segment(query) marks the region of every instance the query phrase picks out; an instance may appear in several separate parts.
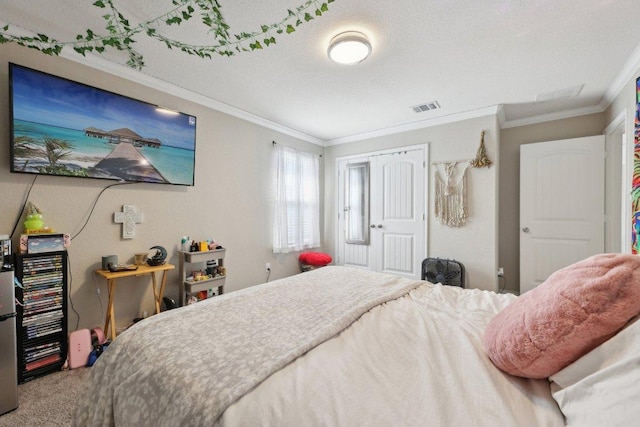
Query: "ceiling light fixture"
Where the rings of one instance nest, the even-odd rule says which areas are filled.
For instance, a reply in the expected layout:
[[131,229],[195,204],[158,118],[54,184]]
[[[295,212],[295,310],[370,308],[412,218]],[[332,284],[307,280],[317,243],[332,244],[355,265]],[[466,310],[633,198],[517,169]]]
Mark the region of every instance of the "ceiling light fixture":
[[372,48],[368,38],[362,33],[354,31],[348,31],[336,35],[331,41],[327,53],[330,59],[335,62],[348,65],[355,64],[363,61],[371,54]]

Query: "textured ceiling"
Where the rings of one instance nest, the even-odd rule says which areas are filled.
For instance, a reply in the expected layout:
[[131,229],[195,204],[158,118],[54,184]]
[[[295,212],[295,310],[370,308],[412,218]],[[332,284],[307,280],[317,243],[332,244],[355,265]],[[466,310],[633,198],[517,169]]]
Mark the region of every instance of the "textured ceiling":
[[[602,111],[616,82],[629,67],[636,66],[640,40],[640,6],[636,0],[540,0],[536,1],[496,0],[399,0],[393,1],[335,0],[324,15],[300,26],[294,34],[277,36],[277,44],[260,51],[247,52],[228,58],[199,59],[139,35],[135,48],[145,57],[145,68],[134,72],[123,65],[128,57],[119,51],[100,56],[116,64],[109,71],[165,81],[240,112],[301,134],[308,140],[329,144],[426,125],[437,121],[469,116],[503,105],[504,120],[514,123],[559,111]],[[34,33],[44,33],[64,42],[89,29],[104,34],[103,10],[91,5],[92,1],[62,0],[47,3],[40,0],[0,0],[0,22]],[[231,33],[251,32],[287,17],[287,10],[297,7],[303,0],[237,1],[219,0]],[[353,29],[368,34],[374,48],[370,58],[356,66],[342,66],[329,62],[325,52],[329,41],[336,33]],[[132,22],[147,20],[172,8],[170,0],[113,1]],[[167,35],[192,43],[208,44],[207,29],[195,20],[163,30]],[[537,96],[582,85],[579,96],[537,103]],[[436,100],[443,108],[417,114],[409,107]]]

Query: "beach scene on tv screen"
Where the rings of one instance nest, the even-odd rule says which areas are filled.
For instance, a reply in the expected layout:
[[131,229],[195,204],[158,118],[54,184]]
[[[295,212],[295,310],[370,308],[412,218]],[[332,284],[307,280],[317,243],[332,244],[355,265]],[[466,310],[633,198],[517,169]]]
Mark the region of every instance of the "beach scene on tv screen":
[[194,175],[196,118],[147,103],[19,66],[12,66],[12,88],[13,146],[12,171],[19,172],[87,177],[131,181],[192,185]]

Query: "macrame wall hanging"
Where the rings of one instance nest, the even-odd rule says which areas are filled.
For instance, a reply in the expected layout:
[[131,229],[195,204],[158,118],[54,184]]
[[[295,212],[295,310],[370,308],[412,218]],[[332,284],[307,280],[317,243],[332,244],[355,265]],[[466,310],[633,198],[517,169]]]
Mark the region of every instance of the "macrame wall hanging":
[[[442,224],[452,227],[459,227],[465,224],[468,217],[466,190],[466,173],[471,164],[465,161],[453,161],[451,162],[439,162],[443,165],[444,173],[444,178],[440,176],[439,171],[436,164],[435,179],[435,215]],[[464,163],[460,178],[457,182],[453,182],[454,172],[459,163]]]
[[[467,188],[466,181],[467,171],[470,167],[477,168],[490,166],[492,162],[487,155],[484,143],[484,130],[481,133],[481,142],[474,159],[470,160],[461,160],[446,162],[436,162],[432,163],[435,167],[435,215],[440,223],[452,227],[460,227],[464,225],[468,219]],[[444,175],[443,177],[437,165],[442,165]],[[455,173],[457,169],[460,169],[459,173]]]

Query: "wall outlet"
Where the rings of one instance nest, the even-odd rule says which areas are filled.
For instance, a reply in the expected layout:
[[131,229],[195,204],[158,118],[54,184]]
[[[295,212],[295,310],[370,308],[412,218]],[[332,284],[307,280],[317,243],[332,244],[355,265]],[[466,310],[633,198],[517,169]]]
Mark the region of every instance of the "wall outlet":
[[271,265],[270,263],[266,263],[265,266],[265,270],[266,272],[270,272],[271,270]]
[[500,277],[504,276],[504,271],[502,267],[501,267],[499,268],[498,269],[498,276]]

